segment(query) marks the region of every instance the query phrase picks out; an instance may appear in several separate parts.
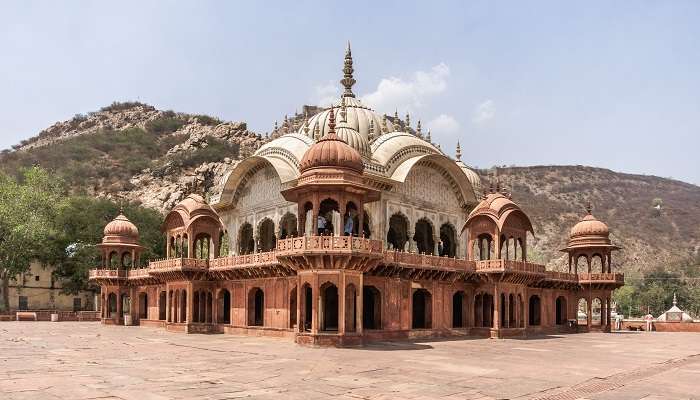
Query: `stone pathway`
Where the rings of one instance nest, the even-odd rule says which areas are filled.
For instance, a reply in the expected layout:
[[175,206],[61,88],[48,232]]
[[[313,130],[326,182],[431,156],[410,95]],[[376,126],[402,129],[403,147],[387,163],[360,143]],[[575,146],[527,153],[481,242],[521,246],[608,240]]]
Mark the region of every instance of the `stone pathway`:
[[222,399],[250,398],[261,399],[577,399],[700,399],[698,380],[700,373],[700,335],[689,333],[596,333],[517,340],[476,339],[420,342],[394,342],[349,349],[300,347],[286,340],[225,335],[189,335],[170,333],[154,328],[103,326],[98,323],[1,322],[0,327],[0,399],[189,399],[193,398]]

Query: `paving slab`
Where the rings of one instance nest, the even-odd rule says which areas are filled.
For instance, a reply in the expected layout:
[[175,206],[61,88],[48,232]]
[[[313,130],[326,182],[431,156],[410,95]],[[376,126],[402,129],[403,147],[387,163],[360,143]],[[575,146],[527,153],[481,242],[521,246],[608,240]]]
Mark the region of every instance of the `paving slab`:
[[91,322],[0,322],[0,399],[155,399],[322,399],[553,399],[700,399],[698,380],[700,373],[700,333],[595,333],[506,340],[476,339],[377,343],[363,347],[342,349],[303,347],[284,339],[222,335],[186,335],[155,328],[107,326]]

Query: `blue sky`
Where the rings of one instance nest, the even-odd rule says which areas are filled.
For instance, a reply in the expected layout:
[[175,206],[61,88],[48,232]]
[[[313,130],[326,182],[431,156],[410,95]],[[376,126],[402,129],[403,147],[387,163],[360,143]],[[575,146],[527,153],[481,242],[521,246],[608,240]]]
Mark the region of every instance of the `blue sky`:
[[419,119],[432,130],[433,138],[452,154],[456,139],[462,141],[465,162],[482,168],[494,165],[579,164],[604,167],[623,172],[651,174],[700,184],[700,1],[561,2],[368,2],[320,2],[126,1],[114,2],[2,1],[0,9],[0,148],[7,148],[59,120],[98,109],[116,100],[140,100],[164,109],[214,115],[227,120],[245,120],[254,131],[267,132],[277,120],[305,104],[323,102],[338,91],[345,41],[352,41],[357,94],[381,112],[410,112],[413,125]]

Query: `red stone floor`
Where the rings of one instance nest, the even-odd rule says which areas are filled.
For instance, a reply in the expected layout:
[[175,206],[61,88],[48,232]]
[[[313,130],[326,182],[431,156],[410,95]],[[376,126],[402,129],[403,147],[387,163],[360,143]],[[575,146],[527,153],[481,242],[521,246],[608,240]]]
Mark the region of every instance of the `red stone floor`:
[[499,340],[483,339],[382,343],[360,348],[343,349],[302,347],[283,339],[244,337],[228,335],[190,335],[171,333],[155,328],[106,326],[89,322],[1,322],[0,327],[0,399],[225,399],[244,398],[269,399],[576,399],[700,399],[700,333],[593,333],[522,340],[518,339]]

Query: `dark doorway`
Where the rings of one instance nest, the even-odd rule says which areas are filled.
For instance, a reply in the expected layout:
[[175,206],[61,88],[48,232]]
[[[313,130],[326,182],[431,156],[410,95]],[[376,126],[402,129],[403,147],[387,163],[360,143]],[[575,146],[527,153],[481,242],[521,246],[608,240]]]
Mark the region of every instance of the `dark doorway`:
[[259,288],[252,288],[249,297],[249,318],[248,324],[251,326],[263,326],[264,322],[264,295],[263,291]]
[[464,292],[458,290],[453,296],[453,311],[452,324],[453,328],[461,328],[465,326],[464,315],[464,309],[463,304],[465,297]]
[[431,294],[425,289],[418,289],[414,291],[412,298],[412,329],[431,329]]
[[363,286],[363,329],[381,329],[381,295],[378,289],[373,286]]
[[326,283],[321,287],[322,307],[321,330],[328,331],[338,331],[338,307],[339,303],[338,298],[338,288],[334,284]]

